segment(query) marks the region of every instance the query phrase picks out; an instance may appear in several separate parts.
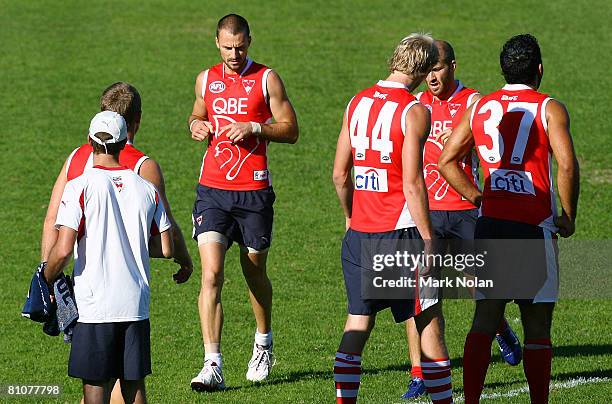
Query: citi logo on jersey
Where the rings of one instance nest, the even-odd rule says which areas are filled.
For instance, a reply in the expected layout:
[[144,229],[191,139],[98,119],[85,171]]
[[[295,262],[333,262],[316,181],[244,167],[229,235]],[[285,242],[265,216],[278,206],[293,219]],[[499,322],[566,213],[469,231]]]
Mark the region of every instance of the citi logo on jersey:
[[354,166],[354,177],[355,189],[362,191],[379,192],[388,192],[387,171],[386,169],[379,169],[370,167],[358,166]]
[[208,87],[210,92],[213,93],[220,93],[224,91],[226,87],[224,83],[222,81],[216,80],[218,81],[211,82]]
[[510,170],[490,168],[489,170],[490,174],[491,191],[505,191],[515,193],[536,195],[531,172],[526,171]]

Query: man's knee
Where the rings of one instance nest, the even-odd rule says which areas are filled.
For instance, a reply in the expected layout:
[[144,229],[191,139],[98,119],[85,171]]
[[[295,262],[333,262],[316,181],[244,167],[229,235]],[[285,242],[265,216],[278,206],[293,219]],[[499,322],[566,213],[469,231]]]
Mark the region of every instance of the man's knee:
[[476,308],[472,325],[471,331],[482,333],[488,335],[494,336],[501,320],[504,314],[506,302],[502,300],[480,300],[476,302]]
[[549,339],[550,337],[552,322],[552,316],[554,305],[553,303],[539,303],[535,304],[522,304],[519,306],[521,313],[522,322],[526,339]]

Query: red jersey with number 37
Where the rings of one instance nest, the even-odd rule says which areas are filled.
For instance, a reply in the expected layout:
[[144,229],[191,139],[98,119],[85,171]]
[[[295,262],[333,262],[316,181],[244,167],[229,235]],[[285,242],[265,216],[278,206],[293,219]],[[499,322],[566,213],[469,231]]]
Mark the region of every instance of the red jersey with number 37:
[[553,217],[556,213],[555,195],[553,186],[551,165],[552,155],[547,131],[546,104],[551,98],[522,84],[510,84],[497,91],[484,97],[475,104],[470,122],[476,146],[483,169],[485,181],[480,215],[501,219],[526,223],[543,227],[554,232],[556,228],[553,223]]
[[271,70],[265,66],[248,59],[247,64],[240,74],[226,74],[223,63],[213,66],[205,72],[203,83],[202,92],[209,120],[213,126],[214,132],[210,137],[208,147],[203,159],[199,183],[209,187],[227,190],[255,190],[267,188],[272,184],[267,165],[267,150],[268,142],[253,135],[235,144],[228,139],[225,132],[219,134],[219,129],[226,125],[237,122],[251,122],[266,123],[271,122],[272,116],[268,101],[267,78]]
[[377,84],[359,93],[349,102],[346,115],[352,149],[354,169],[354,188],[351,223],[351,229],[362,232],[385,232],[415,226],[407,206],[403,191],[402,170],[402,151],[405,132],[406,115],[409,109],[418,102],[402,83],[381,80]]
[[[423,165],[425,182],[428,192],[429,206],[430,210],[460,210],[475,209],[475,206],[466,200],[449,185],[439,172],[437,163],[444,145],[435,138],[442,132],[457,127],[465,111],[471,104],[474,97],[478,93],[475,89],[465,88],[461,82],[457,80],[457,87],[453,94],[446,100],[441,100],[433,96],[431,92],[427,91],[417,94],[417,100],[431,111],[431,129],[427,141],[425,142],[423,156],[424,160]],[[460,161],[460,165],[468,178],[476,185],[478,184],[478,161],[475,153],[471,152]]]

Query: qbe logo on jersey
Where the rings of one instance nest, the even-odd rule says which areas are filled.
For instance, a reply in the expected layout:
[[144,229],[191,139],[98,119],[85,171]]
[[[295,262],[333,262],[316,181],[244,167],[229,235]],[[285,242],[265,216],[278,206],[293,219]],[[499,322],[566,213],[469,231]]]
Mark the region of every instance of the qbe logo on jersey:
[[361,166],[354,166],[355,189],[363,191],[380,192],[388,192],[387,174],[387,170],[383,169]]
[[533,183],[532,174],[527,171],[510,170],[490,168],[489,170],[490,174],[491,186],[491,191],[505,191],[515,193],[536,195]]

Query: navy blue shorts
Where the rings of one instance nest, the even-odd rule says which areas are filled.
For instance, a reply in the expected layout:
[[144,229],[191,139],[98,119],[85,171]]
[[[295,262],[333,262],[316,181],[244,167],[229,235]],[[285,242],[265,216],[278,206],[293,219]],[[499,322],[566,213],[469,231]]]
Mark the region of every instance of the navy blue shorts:
[[348,303],[348,313],[354,315],[373,315],[387,308],[391,309],[394,319],[398,324],[416,315],[419,310],[413,294],[410,298],[402,299],[362,299],[362,271],[371,269],[362,267],[362,242],[368,240],[406,240],[410,239],[417,240],[421,238],[415,226],[411,228],[378,233],[370,233],[360,232],[350,229],[346,232],[342,244],[342,266]]
[[77,323],[73,331],[68,370],[69,376],[92,381],[105,381],[110,379],[139,380],[151,373],[150,336],[150,325],[148,319],[139,321],[104,323]]
[[196,192],[196,199],[193,210],[192,217],[194,226],[193,237],[196,241],[199,234],[209,231],[214,231],[225,235],[230,241],[234,241],[240,245],[260,251],[267,249],[271,244],[275,195],[272,187],[260,190],[248,191],[232,191],[212,188],[198,184]]
[[478,216],[478,209],[474,208],[469,210],[458,210],[454,211],[438,210],[430,211],[430,217],[435,234],[437,239],[457,239],[470,240],[474,239],[474,234],[476,223]]
[[[549,230],[536,225],[487,217],[481,217],[477,220],[475,235],[478,247],[486,250],[489,276],[494,280],[496,284],[503,285],[500,291],[509,296],[507,300],[513,300],[519,304],[542,303],[553,303],[558,300],[559,284],[558,250],[556,243],[556,235]],[[495,293],[494,298],[500,298],[500,292],[496,291],[485,291],[476,299],[489,298],[489,294]]]

